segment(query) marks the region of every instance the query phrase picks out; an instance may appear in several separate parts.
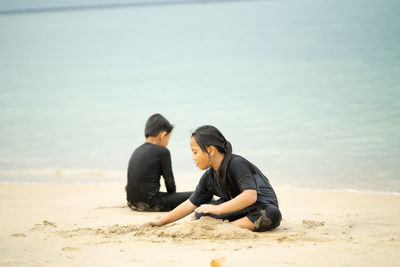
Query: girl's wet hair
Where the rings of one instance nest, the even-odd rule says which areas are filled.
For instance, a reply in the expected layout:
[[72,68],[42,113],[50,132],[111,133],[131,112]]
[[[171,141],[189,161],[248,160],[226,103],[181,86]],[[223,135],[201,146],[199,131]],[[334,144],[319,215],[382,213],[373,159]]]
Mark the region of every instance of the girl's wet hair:
[[191,137],[194,138],[196,142],[203,152],[209,153],[208,152],[206,147],[213,146],[221,153],[225,154],[223,159],[218,170],[219,181],[222,188],[228,196],[230,196],[228,188],[226,181],[226,174],[228,165],[230,160],[232,156],[232,147],[230,142],[226,140],[222,133],[215,127],[211,125],[205,125],[198,128],[192,133]]

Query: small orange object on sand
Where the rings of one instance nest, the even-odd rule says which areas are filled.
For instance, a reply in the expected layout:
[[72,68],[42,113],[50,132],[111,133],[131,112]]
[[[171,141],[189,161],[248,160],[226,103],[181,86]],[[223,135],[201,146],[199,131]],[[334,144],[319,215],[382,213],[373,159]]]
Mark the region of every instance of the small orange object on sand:
[[226,258],[224,257],[218,257],[220,258],[213,259],[210,264],[210,266],[215,267],[220,267],[226,260]]

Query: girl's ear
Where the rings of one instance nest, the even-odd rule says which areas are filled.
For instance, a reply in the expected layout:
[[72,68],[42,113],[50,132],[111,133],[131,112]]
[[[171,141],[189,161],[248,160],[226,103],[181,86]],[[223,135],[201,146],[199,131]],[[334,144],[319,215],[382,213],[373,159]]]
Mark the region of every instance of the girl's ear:
[[213,146],[209,146],[207,149],[209,155],[212,156],[215,154],[215,149],[217,149]]

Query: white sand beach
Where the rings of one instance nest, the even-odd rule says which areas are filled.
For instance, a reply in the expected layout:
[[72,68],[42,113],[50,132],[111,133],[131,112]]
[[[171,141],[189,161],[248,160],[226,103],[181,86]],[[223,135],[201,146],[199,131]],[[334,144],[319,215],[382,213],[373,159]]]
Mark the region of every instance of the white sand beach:
[[125,204],[124,185],[43,185],[1,184],[0,189],[0,213],[1,217],[0,244],[0,266],[210,266],[213,259],[225,258],[221,266],[400,266],[400,196],[384,194],[296,190],[292,189],[276,188],[283,216],[282,225],[272,232],[256,233],[237,228],[227,223],[208,218],[197,221],[190,221],[185,218],[173,224],[157,228],[142,225],[147,221],[163,213],[144,213],[132,211]]

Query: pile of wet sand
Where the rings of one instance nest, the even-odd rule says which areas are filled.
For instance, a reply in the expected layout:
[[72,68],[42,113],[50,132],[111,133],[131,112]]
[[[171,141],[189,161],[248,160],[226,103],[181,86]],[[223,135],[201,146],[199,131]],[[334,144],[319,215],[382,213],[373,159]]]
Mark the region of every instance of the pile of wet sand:
[[169,238],[177,240],[197,240],[201,239],[214,240],[247,239],[252,239],[257,238],[257,234],[248,230],[240,228],[229,223],[230,222],[215,219],[210,217],[203,217],[198,220],[181,223],[174,223],[159,227],[154,227],[147,225],[133,225],[119,226],[121,225],[104,226],[97,228],[80,228],[60,231],[57,233],[66,238],[71,238],[79,235],[93,235],[101,237],[110,238],[117,237],[123,235],[131,235],[139,237],[152,238]]

